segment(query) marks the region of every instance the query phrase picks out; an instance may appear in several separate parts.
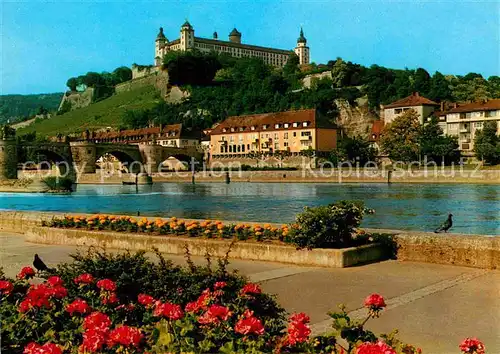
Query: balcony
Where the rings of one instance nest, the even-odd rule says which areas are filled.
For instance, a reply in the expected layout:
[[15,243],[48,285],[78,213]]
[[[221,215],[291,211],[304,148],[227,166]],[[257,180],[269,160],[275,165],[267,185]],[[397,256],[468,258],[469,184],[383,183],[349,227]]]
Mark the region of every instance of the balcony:
[[312,136],[302,136],[300,139],[300,141],[308,141],[312,140]]

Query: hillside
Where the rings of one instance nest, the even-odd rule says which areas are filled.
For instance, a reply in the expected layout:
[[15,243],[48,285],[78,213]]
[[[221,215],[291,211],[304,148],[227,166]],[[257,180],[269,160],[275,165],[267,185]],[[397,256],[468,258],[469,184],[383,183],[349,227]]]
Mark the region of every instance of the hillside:
[[32,116],[38,113],[40,107],[42,107],[49,111],[56,111],[63,95],[63,93],[52,93],[48,94],[13,95],[0,95],[0,124],[6,123],[9,119],[11,123],[22,118]]
[[109,127],[118,127],[122,125],[121,118],[124,112],[128,110],[141,110],[150,108],[160,101],[159,94],[153,85],[133,89],[129,91],[117,94],[89,106],[72,111],[49,119],[38,121],[27,127],[18,130],[16,134],[20,135],[36,131],[38,135],[47,136],[54,136],[59,133],[66,134],[77,132],[82,132],[87,129],[92,130]]

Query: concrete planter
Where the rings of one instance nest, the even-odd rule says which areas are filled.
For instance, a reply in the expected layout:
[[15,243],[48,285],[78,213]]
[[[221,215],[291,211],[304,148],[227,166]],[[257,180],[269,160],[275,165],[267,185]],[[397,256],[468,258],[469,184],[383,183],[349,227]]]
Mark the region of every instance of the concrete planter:
[[[161,253],[184,254],[186,245],[189,249],[191,254],[197,256],[204,256],[207,252],[211,255],[217,257],[224,257],[231,244],[231,240],[218,240],[172,236],[157,236],[144,234],[90,231],[85,230],[42,227],[31,227],[26,232],[26,241],[45,244],[54,244],[84,246],[98,246],[113,249],[146,250],[156,247]],[[229,254],[230,258],[239,259],[289,263],[298,265],[342,268],[361,264],[383,260],[386,256],[385,248],[379,244],[373,244],[343,249],[326,249],[298,250],[292,246],[260,242],[239,241],[234,243]]]

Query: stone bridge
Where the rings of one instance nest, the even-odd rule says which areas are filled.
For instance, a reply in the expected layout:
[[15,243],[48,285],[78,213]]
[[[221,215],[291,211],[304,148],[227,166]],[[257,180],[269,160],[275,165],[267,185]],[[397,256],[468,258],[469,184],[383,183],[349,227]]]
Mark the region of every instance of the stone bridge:
[[19,164],[27,163],[31,160],[36,164],[34,157],[41,156],[51,165],[55,164],[59,169],[61,175],[76,176],[83,173],[96,173],[96,161],[102,156],[109,154],[117,159],[132,173],[144,172],[149,174],[157,172],[161,164],[170,157],[174,157],[181,161],[189,162],[193,158],[201,162],[203,158],[203,154],[195,148],[179,148],[140,144],[136,145],[109,143],[74,142],[23,143],[19,145],[14,137],[1,136],[0,141],[0,179],[17,179],[17,171]]

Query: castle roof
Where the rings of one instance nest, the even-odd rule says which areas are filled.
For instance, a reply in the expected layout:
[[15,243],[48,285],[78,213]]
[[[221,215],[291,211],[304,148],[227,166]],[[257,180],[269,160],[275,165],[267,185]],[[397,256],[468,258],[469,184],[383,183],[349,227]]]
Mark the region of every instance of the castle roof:
[[414,92],[409,96],[391,103],[385,106],[384,105],[384,109],[393,108],[404,107],[421,106],[426,105],[439,106],[439,104],[429,99],[422,96],[417,92]]
[[194,29],[193,28],[189,22],[188,21],[187,19],[181,27],[182,28],[186,27],[190,29]]
[[[241,132],[248,132],[253,131],[257,132],[264,131],[285,130],[304,129],[302,123],[307,122],[307,128],[317,128],[336,129],[336,127],[324,118],[319,116],[318,112],[314,109],[305,109],[301,110],[269,113],[228,117],[211,131],[210,135],[214,135],[229,134],[228,130],[232,128],[236,131]],[[289,124],[288,128],[283,127],[285,123]],[[294,128],[293,123],[300,123]],[[278,124],[279,128],[274,127]]]
[[166,40],[166,36],[165,36],[163,31],[163,27],[160,27],[159,32],[156,39],[159,40]]
[[303,30],[301,27],[300,34],[300,35],[298,39],[297,40],[298,43],[306,43],[307,41],[304,35]]
[[237,36],[241,37],[241,33],[235,28],[232,28],[234,29],[230,32],[229,36]]
[[[222,45],[234,47],[243,49],[256,50],[271,52],[278,54],[283,54],[288,55],[293,52],[290,50],[285,50],[266,47],[238,43],[227,41],[195,37],[195,41],[201,43],[217,45]],[[172,44],[176,43],[174,40],[168,44]]]

